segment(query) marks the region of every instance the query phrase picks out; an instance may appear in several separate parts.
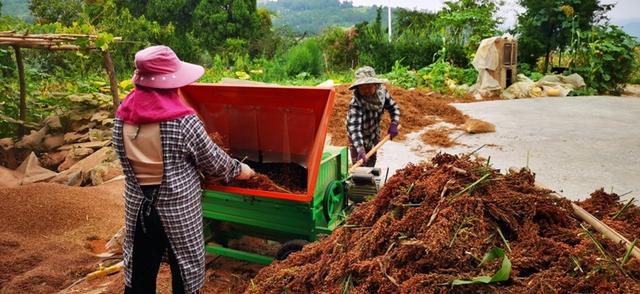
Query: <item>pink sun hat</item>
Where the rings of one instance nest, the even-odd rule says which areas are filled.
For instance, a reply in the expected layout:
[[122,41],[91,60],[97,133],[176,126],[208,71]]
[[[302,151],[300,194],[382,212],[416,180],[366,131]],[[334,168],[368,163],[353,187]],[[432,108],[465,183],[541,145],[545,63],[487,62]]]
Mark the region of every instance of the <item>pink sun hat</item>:
[[142,86],[151,88],[166,89],[179,88],[190,84],[201,78],[205,71],[202,66],[197,65],[181,61],[170,47],[159,45],[161,46],[152,46],[139,51],[135,54],[135,63],[136,69],[132,79],[133,83]]

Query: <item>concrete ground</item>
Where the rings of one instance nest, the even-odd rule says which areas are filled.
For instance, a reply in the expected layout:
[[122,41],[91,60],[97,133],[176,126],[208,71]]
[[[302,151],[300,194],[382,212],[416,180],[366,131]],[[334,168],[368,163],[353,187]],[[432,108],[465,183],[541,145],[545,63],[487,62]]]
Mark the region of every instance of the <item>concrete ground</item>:
[[[504,172],[510,167],[523,167],[527,165],[536,175],[537,181],[542,185],[559,192],[571,199],[582,199],[598,188],[604,187],[607,192],[612,191],[622,194],[633,191],[622,198],[640,197],[640,98],[634,97],[571,97],[492,101],[453,105],[469,116],[496,124],[496,133],[471,135],[461,133],[452,135],[460,145],[439,150],[450,153],[467,153],[487,143],[478,153],[482,157],[491,157],[491,164]],[[430,158],[437,150],[420,142],[418,133],[413,133],[406,142],[390,142],[382,148],[379,154],[379,167],[390,169],[390,176],[397,169],[410,162],[417,162]]]

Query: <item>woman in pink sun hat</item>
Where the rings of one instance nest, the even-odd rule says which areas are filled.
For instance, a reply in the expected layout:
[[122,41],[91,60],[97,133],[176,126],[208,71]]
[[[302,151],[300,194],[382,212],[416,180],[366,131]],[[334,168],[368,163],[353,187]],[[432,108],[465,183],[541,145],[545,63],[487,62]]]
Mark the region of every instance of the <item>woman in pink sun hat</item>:
[[177,89],[196,81],[203,75],[204,69],[198,65],[182,62],[170,48],[165,46],[153,46],[135,53],[136,70],[133,77],[135,88],[118,108],[113,133],[113,145],[122,165],[125,176],[125,224],[124,259],[125,293],[156,293],[156,279],[160,264],[166,252],[171,269],[173,293],[196,293],[203,287],[205,275],[205,258],[201,204],[200,173],[214,177],[223,177],[226,181],[250,178],[254,173],[250,167],[232,158],[211,141],[194,111],[182,103]]

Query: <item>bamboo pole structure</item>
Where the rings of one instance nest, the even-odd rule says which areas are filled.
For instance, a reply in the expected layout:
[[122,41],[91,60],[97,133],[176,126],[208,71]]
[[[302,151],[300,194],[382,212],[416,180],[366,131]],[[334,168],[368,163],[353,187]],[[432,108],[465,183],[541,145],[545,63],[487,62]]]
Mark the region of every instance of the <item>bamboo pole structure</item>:
[[[17,46],[12,46],[15,52],[15,56],[18,70],[19,86],[20,90],[19,97],[19,117],[22,122],[26,122],[26,85],[25,78],[24,63],[21,48]],[[22,124],[18,126],[18,136],[23,136],[25,133],[25,128]]]
[[113,108],[114,114],[117,110],[120,102],[119,97],[117,80],[111,56],[109,50],[103,50],[103,56],[104,66],[106,71],[109,78],[110,87],[110,91],[112,96]]
[[[0,34],[0,45],[10,46],[14,49],[17,66],[20,89],[20,107],[19,119],[22,123],[18,125],[18,135],[21,136],[25,134],[26,114],[26,86],[24,64],[21,48],[39,49],[53,51],[97,50],[98,49],[94,44],[98,37],[97,35],[70,34],[21,34],[14,31],[2,31]],[[119,97],[117,79],[111,56],[109,50],[102,50],[103,62],[104,67],[109,79],[110,91],[112,96],[114,111],[119,107]],[[89,41],[87,46],[81,46],[74,43],[76,40],[85,40]],[[122,41],[122,37],[114,37],[113,41],[118,42]]]

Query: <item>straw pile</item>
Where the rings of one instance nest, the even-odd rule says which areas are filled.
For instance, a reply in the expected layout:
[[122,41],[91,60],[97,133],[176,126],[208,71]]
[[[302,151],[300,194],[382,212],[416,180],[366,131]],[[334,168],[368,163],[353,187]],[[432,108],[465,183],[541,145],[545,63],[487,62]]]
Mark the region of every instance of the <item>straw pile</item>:
[[[503,175],[492,169],[483,162],[464,156],[438,155],[429,163],[408,166],[391,178],[375,199],[356,207],[346,224],[324,240],[307,246],[284,261],[275,263],[261,270],[246,292],[251,293],[409,293],[468,293],[509,292],[544,293],[639,293],[640,263],[633,257],[625,263],[616,259],[625,256],[624,248],[600,237],[574,217],[568,200],[554,198],[549,191],[534,186],[534,175],[527,170]],[[452,286],[455,279],[469,280],[482,275],[499,280],[486,284],[482,283]],[[484,263],[479,262],[487,252],[505,251],[506,256]],[[628,226],[638,228],[638,219],[633,218]],[[510,262],[510,269],[505,273],[506,257]],[[637,234],[637,230],[630,229],[622,234]]]

